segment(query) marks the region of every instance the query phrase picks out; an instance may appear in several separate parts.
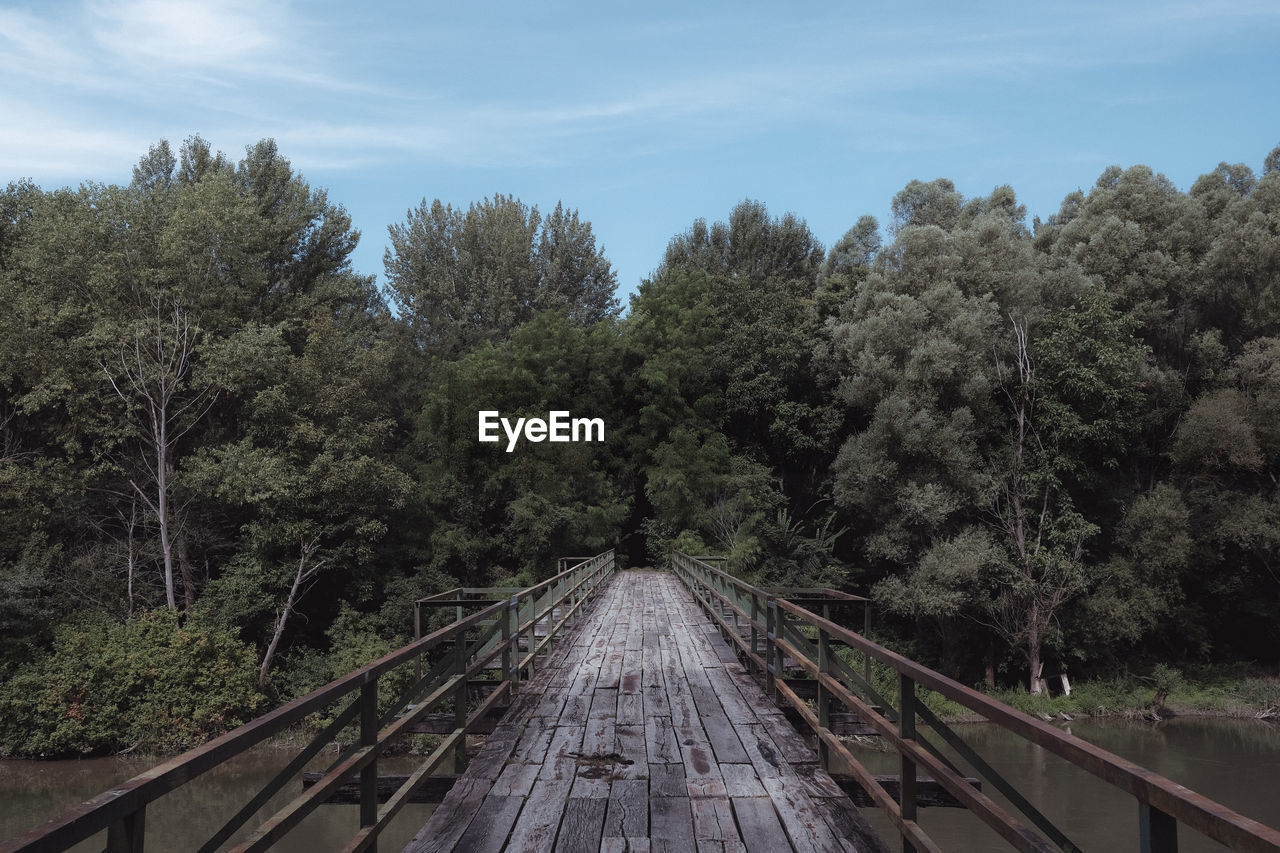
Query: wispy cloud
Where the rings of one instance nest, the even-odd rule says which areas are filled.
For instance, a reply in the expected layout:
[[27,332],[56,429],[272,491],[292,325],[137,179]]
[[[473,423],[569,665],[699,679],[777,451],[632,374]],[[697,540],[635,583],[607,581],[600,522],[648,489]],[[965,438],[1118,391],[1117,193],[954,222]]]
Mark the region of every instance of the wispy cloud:
[[281,46],[269,24],[280,16],[268,5],[231,0],[97,0],[88,5],[87,10],[95,42],[120,59],[135,62],[159,62],[177,67],[234,68],[249,60],[257,60]]
[[0,124],[0,164],[5,164],[4,173],[0,174],[0,183],[24,177],[55,177],[61,181],[124,174],[154,140],[134,130],[92,124],[73,118],[69,119],[6,96],[0,96],[0,113],[7,117]]

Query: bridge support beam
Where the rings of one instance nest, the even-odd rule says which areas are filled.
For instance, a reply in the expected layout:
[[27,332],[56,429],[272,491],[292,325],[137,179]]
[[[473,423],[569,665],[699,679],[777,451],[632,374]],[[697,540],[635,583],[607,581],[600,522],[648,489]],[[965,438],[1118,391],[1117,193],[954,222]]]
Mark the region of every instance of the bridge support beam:
[[108,832],[107,853],[143,853],[144,847],[145,823],[145,805],[110,826]]
[[[378,723],[377,690],[378,678],[375,674],[362,684],[360,690],[360,743],[362,747],[376,747],[378,736]],[[377,759],[375,754],[374,760],[361,769],[360,784],[360,827],[372,826],[377,823],[378,803],[377,778],[378,780]],[[376,838],[367,849],[376,853]]]
[[1177,822],[1172,816],[1147,803],[1139,803],[1140,849],[1143,853],[1177,853]]
[[[901,751],[899,803],[902,819],[914,823],[917,819],[916,788],[916,766],[906,750]],[[916,701],[914,680],[905,674],[899,673],[899,734],[902,739],[914,742],[916,735]],[[915,846],[904,836],[903,841],[903,853],[914,853]]]

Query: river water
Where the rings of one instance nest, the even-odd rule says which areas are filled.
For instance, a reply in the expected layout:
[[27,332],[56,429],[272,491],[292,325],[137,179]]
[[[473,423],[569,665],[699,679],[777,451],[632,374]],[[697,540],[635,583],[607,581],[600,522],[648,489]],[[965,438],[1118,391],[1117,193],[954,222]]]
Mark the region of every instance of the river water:
[[[1063,725],[1074,734],[1159,773],[1261,822],[1280,827],[1280,725],[1252,721],[1175,717],[1157,724],[1116,720],[1083,720]],[[1079,847],[1100,852],[1138,849],[1137,805],[1131,797],[992,725],[959,726],[962,735],[1035,802]],[[260,747],[216,769],[147,810],[147,851],[192,851],[290,759],[287,751]],[[64,809],[146,769],[152,762],[125,758],[54,762],[0,761],[0,839],[15,835]],[[999,838],[965,810],[932,808],[920,810],[921,825],[948,851],[1007,851]],[[357,806],[323,806],[275,850],[285,853],[319,853],[339,847],[357,829]],[[379,849],[399,851],[430,814],[431,806],[410,805],[401,812]],[[897,773],[896,756],[865,745],[856,754],[875,773]],[[1179,828],[1180,851],[1209,851],[1223,848],[1186,829]],[[380,764],[383,772],[410,772],[415,759],[395,757]],[[863,811],[887,838],[894,839],[889,824],[874,808]],[[282,805],[299,792],[296,784],[277,796],[275,803]],[[101,851],[103,842],[83,844],[76,851]]]
[[[1083,719],[1060,725],[1062,729],[1162,775],[1260,822],[1280,828],[1280,725],[1252,720],[1176,717],[1157,723],[1108,719]],[[1138,850],[1138,807],[1135,799],[1086,772],[992,725],[957,725],[956,730],[1076,844],[1086,851]],[[919,810],[920,824],[947,851],[1005,851],[1010,849],[997,835],[964,809],[932,808]],[[856,750],[857,757],[875,773],[898,773],[897,757],[869,746]],[[1221,851],[1226,848],[1180,825],[1178,834],[1180,852]],[[896,839],[889,822],[875,810],[863,810],[885,837]],[[987,784],[983,791],[1004,806],[1008,803]]]
[[[187,853],[195,850],[289,762],[293,753],[283,749],[259,746],[219,766],[148,807],[146,815],[146,850],[150,853]],[[157,761],[125,758],[103,758],[67,761],[0,761],[0,839],[8,838],[153,766]],[[318,853],[339,849],[360,827],[357,805],[323,805],[314,811],[282,842],[272,848],[281,853]],[[434,806],[411,804],[404,807],[380,838],[380,850],[401,850],[428,818]],[[392,757],[379,761],[380,773],[410,773],[422,759]],[[265,813],[268,817],[301,792],[300,782],[293,782],[276,795]],[[97,839],[75,846],[76,853],[100,853],[105,846],[105,832]],[[310,769],[323,770],[332,759],[325,761],[322,755]],[[265,818],[259,818],[246,825],[257,827]]]

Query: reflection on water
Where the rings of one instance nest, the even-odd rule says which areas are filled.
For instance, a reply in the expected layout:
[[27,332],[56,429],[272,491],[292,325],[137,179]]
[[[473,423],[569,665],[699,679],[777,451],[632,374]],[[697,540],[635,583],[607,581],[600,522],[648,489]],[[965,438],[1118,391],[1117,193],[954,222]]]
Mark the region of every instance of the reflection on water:
[[[1175,718],[1157,724],[1112,720],[1079,720],[1066,730],[1263,822],[1280,826],[1280,725],[1239,720]],[[1085,849],[1109,851],[1138,849],[1137,805],[1134,799],[1044,751],[990,725],[958,726],[960,733],[1036,803],[1073,841]],[[194,850],[291,758],[286,751],[260,747],[208,773],[147,809],[147,851]],[[0,761],[0,838],[7,838],[148,768],[153,762],[124,758],[56,762]],[[316,853],[340,848],[358,826],[358,806],[323,806],[274,849],[288,853]],[[1007,851],[1001,839],[964,810],[931,808],[920,811],[921,825],[948,851]],[[380,850],[400,850],[429,816],[432,806],[410,804],[384,834]],[[856,754],[875,773],[897,773],[897,756],[868,747],[857,747]],[[1209,851],[1223,848],[1182,827],[1179,833],[1180,851]],[[396,757],[380,763],[383,773],[410,772],[416,759]],[[886,838],[895,838],[888,823],[875,808],[864,811]],[[277,796],[268,815],[301,791],[298,782]],[[77,851],[101,851],[102,840],[80,845]],[[988,785],[987,793],[1002,801]]]
[[[1259,721],[1210,718],[1172,718],[1157,724],[1136,721],[1083,719],[1062,726],[1063,730],[1167,777],[1242,814],[1272,826],[1280,826],[1280,726]],[[1085,850],[1136,850],[1138,846],[1138,807],[1134,798],[1051,754],[993,725],[958,725],[958,732],[1055,823],[1074,842]],[[944,849],[962,851],[1006,851],[1007,845],[966,810],[932,808],[919,811],[921,825]],[[856,749],[854,754],[875,773],[897,773],[896,753],[884,753],[870,746]],[[1226,848],[1180,825],[1179,851],[1219,851]],[[889,823],[875,808],[863,811],[887,838],[895,838]],[[1004,806],[1008,803],[987,784],[983,791]]]
[[[293,752],[263,746],[234,758],[148,807],[146,815],[146,847],[147,851],[182,853],[196,849],[291,760]],[[155,761],[125,758],[106,758],[75,761],[0,761],[0,839],[8,838],[155,765]],[[350,805],[322,805],[283,841],[272,848],[283,853],[316,853],[340,848],[358,829],[358,806]],[[400,850],[431,814],[432,805],[407,805],[382,835],[381,850]],[[253,825],[257,825],[301,792],[301,782],[294,782],[280,792]],[[398,757],[379,761],[381,773],[408,773],[417,766],[414,758]],[[79,853],[99,853],[105,845],[105,833],[72,849]],[[327,762],[318,759],[313,769],[324,769]]]

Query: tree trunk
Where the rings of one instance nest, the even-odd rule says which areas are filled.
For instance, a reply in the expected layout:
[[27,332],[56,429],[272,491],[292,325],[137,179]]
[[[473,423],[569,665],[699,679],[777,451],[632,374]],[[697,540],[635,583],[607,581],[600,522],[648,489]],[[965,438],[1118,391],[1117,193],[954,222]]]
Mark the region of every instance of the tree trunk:
[[259,689],[264,688],[270,667],[289,618],[300,596],[302,585],[318,571],[325,561],[320,561],[308,568],[307,562],[315,544],[303,542],[301,548],[297,570],[283,608],[279,611],[271,640],[265,653],[259,672],[258,685]]
[[991,689],[995,689],[995,658],[994,639],[989,637],[986,651],[984,654],[984,678],[986,686]]
[[1046,692],[1046,685],[1043,675],[1043,662],[1041,658],[1041,651],[1038,640],[1029,641],[1028,648],[1028,655],[1030,674],[1030,694],[1039,695]]
[[196,601],[196,589],[188,552],[186,537],[183,535],[178,538],[178,563],[183,584],[184,608],[189,611],[194,608]]
[[137,564],[135,531],[137,523],[137,500],[135,496],[131,501],[130,515],[126,525],[127,535],[126,547],[127,591],[127,616],[131,618],[134,611],[134,578]]
[[156,444],[156,483],[157,495],[156,512],[162,546],[164,569],[164,578],[167,606],[172,612],[177,610],[175,588],[173,545],[169,529],[168,461],[167,454],[168,449],[164,439],[164,428],[160,427]]

